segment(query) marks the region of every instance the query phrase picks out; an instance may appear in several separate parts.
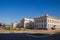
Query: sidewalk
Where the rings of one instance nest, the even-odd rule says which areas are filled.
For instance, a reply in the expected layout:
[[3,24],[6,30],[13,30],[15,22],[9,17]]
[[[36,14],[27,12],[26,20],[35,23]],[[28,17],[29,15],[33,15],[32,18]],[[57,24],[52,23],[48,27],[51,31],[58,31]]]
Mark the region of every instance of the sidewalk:
[[49,34],[53,34],[57,32],[60,32],[60,29],[52,30],[32,30],[28,29],[23,31],[24,30],[16,31],[13,30],[7,31],[0,28],[0,33],[38,33]]

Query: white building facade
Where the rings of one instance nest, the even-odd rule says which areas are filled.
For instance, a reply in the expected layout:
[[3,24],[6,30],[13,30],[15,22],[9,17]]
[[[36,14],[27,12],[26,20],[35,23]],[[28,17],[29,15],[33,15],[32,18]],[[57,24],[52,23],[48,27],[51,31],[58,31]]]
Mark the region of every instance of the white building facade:
[[34,24],[37,25],[37,28],[46,29],[50,29],[55,26],[56,28],[60,28],[60,18],[55,17],[51,16],[50,16],[47,14],[43,15],[45,16],[39,16],[34,18],[34,22],[35,20]]
[[34,19],[24,18],[21,20],[21,22],[24,28],[26,28],[33,27],[34,23]]
[[12,28],[17,28],[19,23],[15,22],[13,23],[12,24]]

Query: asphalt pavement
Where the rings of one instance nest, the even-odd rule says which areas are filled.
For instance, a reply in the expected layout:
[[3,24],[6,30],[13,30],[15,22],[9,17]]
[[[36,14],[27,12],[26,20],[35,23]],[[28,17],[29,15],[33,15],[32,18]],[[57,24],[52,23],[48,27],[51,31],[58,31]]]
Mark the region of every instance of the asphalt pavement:
[[11,33],[9,34],[0,34],[0,40],[60,40],[60,33],[54,34],[50,36],[46,37],[37,37],[27,36],[26,33]]

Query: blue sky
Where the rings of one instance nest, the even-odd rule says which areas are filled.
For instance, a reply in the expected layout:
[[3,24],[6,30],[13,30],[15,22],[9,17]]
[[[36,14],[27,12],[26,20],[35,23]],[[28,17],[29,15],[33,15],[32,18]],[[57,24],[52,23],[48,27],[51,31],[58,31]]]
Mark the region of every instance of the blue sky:
[[26,17],[29,18],[34,18],[36,16],[45,15],[43,14],[47,13],[54,16],[60,17],[60,0],[0,0],[0,22],[2,23],[11,24],[13,22],[20,22],[21,19]]

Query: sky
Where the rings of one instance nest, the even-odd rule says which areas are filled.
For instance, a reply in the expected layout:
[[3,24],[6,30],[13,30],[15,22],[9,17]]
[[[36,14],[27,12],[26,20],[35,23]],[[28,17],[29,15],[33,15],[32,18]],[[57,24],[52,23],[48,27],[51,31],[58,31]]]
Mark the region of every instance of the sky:
[[34,18],[36,16],[40,16],[45,14],[46,13],[50,15],[57,16],[55,17],[60,17],[60,0],[0,0],[0,23],[10,24],[14,22],[21,22],[19,21],[23,18]]

